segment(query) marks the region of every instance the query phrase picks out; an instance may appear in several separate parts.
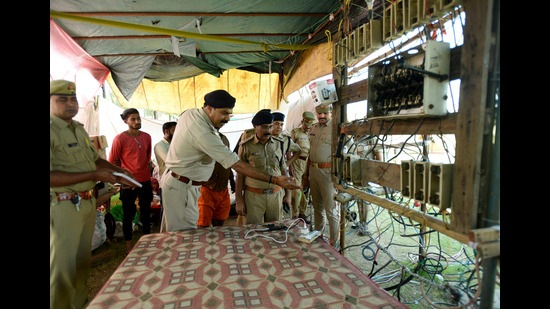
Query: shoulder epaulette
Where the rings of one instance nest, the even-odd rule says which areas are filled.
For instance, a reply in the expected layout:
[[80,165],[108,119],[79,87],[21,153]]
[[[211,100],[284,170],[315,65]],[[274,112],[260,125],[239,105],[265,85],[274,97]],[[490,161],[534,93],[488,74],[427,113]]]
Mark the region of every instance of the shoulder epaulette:
[[249,129],[248,129],[244,131],[241,135],[241,141],[242,141],[249,138],[250,136],[254,136],[254,134],[255,132],[253,128]]
[[239,144],[239,145],[243,145],[245,143],[253,139],[254,139],[254,135],[250,136],[246,138],[245,139],[240,141]]

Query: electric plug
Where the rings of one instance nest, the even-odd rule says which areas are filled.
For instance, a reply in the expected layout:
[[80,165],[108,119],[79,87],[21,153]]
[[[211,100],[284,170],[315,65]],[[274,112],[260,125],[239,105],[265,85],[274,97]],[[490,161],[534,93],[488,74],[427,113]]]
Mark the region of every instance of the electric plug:
[[301,235],[307,235],[309,232],[309,228],[306,226],[302,227],[298,227],[298,233],[299,237]]

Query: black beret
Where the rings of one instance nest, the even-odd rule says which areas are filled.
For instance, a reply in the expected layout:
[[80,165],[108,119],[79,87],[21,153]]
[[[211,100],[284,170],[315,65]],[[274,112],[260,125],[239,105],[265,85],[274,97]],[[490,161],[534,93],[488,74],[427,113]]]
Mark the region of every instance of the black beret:
[[254,126],[258,125],[267,124],[271,124],[273,121],[273,116],[271,113],[270,109],[263,109],[259,111],[258,111],[252,119],[252,123]]
[[219,89],[221,90],[216,90],[206,94],[204,97],[205,104],[215,108],[234,108],[236,100],[233,96],[230,95],[227,91],[223,90]]
[[278,112],[274,112],[272,113],[274,117],[273,121],[283,121],[284,123],[285,115],[282,113]]

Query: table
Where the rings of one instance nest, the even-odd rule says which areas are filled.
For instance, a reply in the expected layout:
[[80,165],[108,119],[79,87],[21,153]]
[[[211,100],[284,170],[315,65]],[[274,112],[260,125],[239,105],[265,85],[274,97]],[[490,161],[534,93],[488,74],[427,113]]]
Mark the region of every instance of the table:
[[[119,266],[89,305],[87,309],[109,308],[270,308],[407,308],[372,281],[346,258],[340,254],[322,238],[318,238],[311,243],[305,243],[297,240],[298,228],[293,227],[287,231],[283,230],[260,232],[251,231],[263,226],[247,225],[216,227],[143,235],[125,259]],[[292,219],[281,223],[291,227]],[[271,236],[272,239],[260,236],[244,239],[253,235]]]

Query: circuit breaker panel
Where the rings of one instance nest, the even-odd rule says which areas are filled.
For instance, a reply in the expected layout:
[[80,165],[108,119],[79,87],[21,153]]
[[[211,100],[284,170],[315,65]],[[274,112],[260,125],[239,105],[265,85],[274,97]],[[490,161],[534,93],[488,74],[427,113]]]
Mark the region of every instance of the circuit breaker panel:
[[391,59],[384,60],[369,67],[368,107],[367,118],[380,117],[393,117],[401,115],[426,115],[439,116],[447,114],[447,106],[450,65],[450,44],[445,42],[430,40],[425,43],[423,52],[415,55],[410,55],[405,52]]

